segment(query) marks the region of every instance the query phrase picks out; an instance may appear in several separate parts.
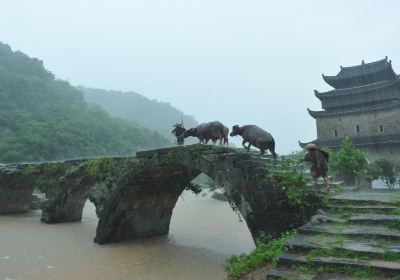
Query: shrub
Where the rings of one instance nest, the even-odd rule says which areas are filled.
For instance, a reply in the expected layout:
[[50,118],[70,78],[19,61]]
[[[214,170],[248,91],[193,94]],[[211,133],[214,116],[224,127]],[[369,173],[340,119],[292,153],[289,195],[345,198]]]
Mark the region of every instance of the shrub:
[[369,165],[368,172],[372,179],[379,179],[383,181],[389,189],[394,189],[394,186],[397,180],[396,173],[397,166],[396,161],[390,159],[384,158],[380,158],[373,163]]
[[298,207],[302,212],[307,208],[313,208],[321,206],[321,201],[325,199],[319,199],[316,191],[308,187],[306,180],[303,173],[303,168],[295,161],[290,159],[286,159],[281,161],[281,172],[269,172],[267,175],[267,179],[274,183],[275,185],[279,186],[286,195],[288,199],[289,204],[293,207]]
[[342,141],[340,149],[337,152],[333,153],[331,158],[330,165],[331,169],[339,176],[343,178],[347,183],[354,183],[354,178],[360,175],[365,174],[368,164],[365,156],[362,151],[354,147],[350,138],[346,138]]

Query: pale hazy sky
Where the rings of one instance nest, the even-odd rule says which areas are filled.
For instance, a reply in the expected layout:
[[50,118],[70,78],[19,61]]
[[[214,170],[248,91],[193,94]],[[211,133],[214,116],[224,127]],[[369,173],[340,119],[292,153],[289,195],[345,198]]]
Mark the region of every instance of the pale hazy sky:
[[44,61],[45,66],[59,78],[67,80],[72,84],[99,88],[136,91],[147,97],[169,102],[186,113],[194,116],[200,122],[219,120],[229,126],[236,124],[256,124],[264,128],[274,136],[277,143],[277,153],[286,153],[298,149],[297,140],[313,140],[316,136],[315,121],[307,113],[307,107],[320,110],[320,103],[313,93],[314,88],[323,91],[330,89],[322,80],[321,74],[336,75],[340,65],[348,66],[360,63],[362,59],[368,62],[389,56],[396,72],[400,73],[400,1],[337,1],[305,1],[167,0],[107,0],[0,0],[0,41],[8,44],[15,50],[19,50]]

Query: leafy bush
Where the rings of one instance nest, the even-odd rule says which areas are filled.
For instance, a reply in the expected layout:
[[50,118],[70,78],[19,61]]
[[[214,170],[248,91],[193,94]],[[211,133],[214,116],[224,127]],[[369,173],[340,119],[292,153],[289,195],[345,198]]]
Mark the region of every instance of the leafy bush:
[[274,239],[269,238],[264,235],[256,242],[257,247],[252,251],[248,254],[234,255],[228,258],[226,263],[225,270],[228,275],[228,279],[235,279],[252,270],[264,264],[269,263],[275,265],[278,257],[280,253],[284,250],[284,246],[287,240],[289,240],[297,232],[294,230],[289,232],[283,233],[280,238]]
[[341,177],[348,183],[353,183],[355,178],[360,175],[362,175],[366,173],[368,163],[364,154],[362,151],[354,147],[350,138],[347,137],[342,141],[340,149],[336,152],[332,154],[330,162],[330,166],[333,171],[337,173],[337,175]]
[[395,184],[397,180],[396,174],[398,170],[397,161],[385,158],[381,158],[369,165],[368,169],[368,173],[371,177],[373,180],[378,179],[382,180],[386,185],[389,189],[394,189]]
[[282,191],[287,195],[288,201],[291,206],[300,208],[301,211],[307,208],[313,208],[321,205],[321,199],[317,199],[318,196],[315,190],[312,189],[307,186],[307,183],[303,173],[303,167],[298,165],[298,162],[290,159],[284,159],[281,163],[281,172],[269,172],[267,175],[267,179],[271,181],[276,185],[281,187]]

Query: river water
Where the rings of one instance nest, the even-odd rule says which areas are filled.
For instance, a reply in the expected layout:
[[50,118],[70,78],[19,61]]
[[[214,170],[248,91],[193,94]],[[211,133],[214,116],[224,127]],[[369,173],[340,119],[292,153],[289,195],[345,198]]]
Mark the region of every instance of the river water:
[[41,210],[24,214],[0,216],[0,280],[42,280],[46,279],[63,280],[134,280],[174,280],[201,279],[220,280],[225,279],[224,265],[226,256],[251,251],[255,247],[245,222],[239,222],[238,216],[232,211],[227,202],[215,200],[209,197],[196,196],[189,192],[185,192],[178,201],[173,213],[169,235],[101,246],[93,243],[97,222],[94,206],[88,202],[84,209],[82,222],[50,225],[40,223]]

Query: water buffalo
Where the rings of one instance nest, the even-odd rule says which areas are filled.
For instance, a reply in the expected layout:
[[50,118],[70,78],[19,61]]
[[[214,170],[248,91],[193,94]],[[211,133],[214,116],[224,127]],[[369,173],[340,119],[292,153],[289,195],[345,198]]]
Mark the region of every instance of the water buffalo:
[[179,138],[179,136],[183,134],[186,130],[183,125],[183,119],[181,123],[177,123],[174,125],[174,129],[170,132],[177,137],[177,143],[178,145],[182,145],[184,144],[184,140],[183,138]]
[[[238,135],[242,136],[243,140],[242,144],[245,149],[249,152],[251,145],[252,145],[260,149],[260,156],[264,154],[267,148],[271,153],[276,161],[277,155],[275,152],[275,143],[274,139],[271,134],[266,131],[255,125],[245,125],[241,127],[236,125],[232,127],[232,131],[229,136],[234,136]],[[249,143],[247,147],[245,143]]]
[[224,144],[228,144],[228,140],[227,137],[230,130],[221,123],[217,121],[212,122],[203,123],[196,127],[186,130],[183,134],[178,137],[178,141],[183,141],[181,140],[190,136],[199,138],[200,143],[207,144],[209,140],[212,140],[213,144],[215,144],[217,140],[220,140],[220,145],[222,145],[222,140],[224,140]]

